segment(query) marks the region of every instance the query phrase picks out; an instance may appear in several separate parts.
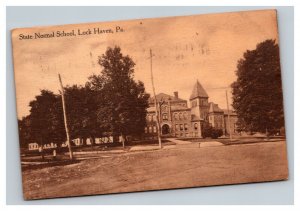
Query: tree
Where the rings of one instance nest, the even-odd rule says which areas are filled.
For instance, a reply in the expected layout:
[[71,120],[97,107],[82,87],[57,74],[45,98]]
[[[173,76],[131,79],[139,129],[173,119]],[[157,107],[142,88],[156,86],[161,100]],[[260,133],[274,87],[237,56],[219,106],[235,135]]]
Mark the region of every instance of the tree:
[[114,141],[118,139],[119,135],[123,137],[122,140],[126,140],[126,136],[131,135],[141,135],[144,131],[146,124],[146,109],[148,106],[148,101],[149,95],[145,91],[144,84],[140,81],[136,82],[134,79],[134,68],[135,64],[131,58],[122,54],[120,47],[116,47],[112,48],[108,48],[104,55],[99,57],[98,63],[102,68],[101,75],[98,76],[94,75],[89,78],[88,86],[92,89],[97,90],[96,95],[97,103],[99,106],[97,110],[97,121],[101,124],[101,128],[114,137]]
[[239,127],[247,131],[256,132],[271,132],[280,129],[284,124],[283,101],[281,79],[281,73],[279,57],[279,48],[275,40],[267,40],[257,45],[255,50],[248,50],[244,53],[243,58],[238,61],[236,73],[237,77],[237,81],[232,84],[233,94],[233,106],[237,113],[240,123]]
[[18,118],[18,127],[19,131],[20,145],[23,149],[24,148],[28,147],[28,144],[31,143],[32,139],[31,134],[30,120],[30,116],[29,115],[25,117],[23,117],[20,121]]
[[66,101],[67,113],[69,124],[71,139],[77,138],[81,138],[86,142],[87,138],[90,138],[92,145],[96,136],[101,136],[101,129],[99,125],[96,120],[97,120],[96,113],[98,105],[94,98],[95,98],[95,90],[91,90],[89,86],[81,87],[83,86],[72,85],[74,86],[69,86],[65,88]]
[[56,95],[52,92],[47,90],[41,90],[41,94],[35,97],[35,99],[29,103],[30,109],[29,122],[30,120],[30,132],[32,139],[37,141],[41,145],[42,149],[42,159],[43,157],[43,145],[51,142],[55,143],[60,144],[65,141],[66,137],[65,136],[65,132],[63,122],[63,114],[61,101],[60,96]]

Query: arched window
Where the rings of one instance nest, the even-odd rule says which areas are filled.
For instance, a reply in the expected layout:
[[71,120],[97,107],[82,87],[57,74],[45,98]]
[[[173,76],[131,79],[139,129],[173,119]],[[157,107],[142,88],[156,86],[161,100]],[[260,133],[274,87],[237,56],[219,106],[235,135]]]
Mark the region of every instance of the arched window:
[[175,126],[176,131],[179,131],[179,125],[177,123]]
[[153,133],[156,133],[157,132],[156,127],[157,126],[153,126]]
[[145,133],[149,132],[148,131],[146,126],[144,130],[145,130]]
[[196,123],[194,123],[194,129],[197,130],[198,128],[198,124]]
[[182,118],[182,113],[179,113],[179,120],[182,120],[183,116]]
[[156,121],[156,115],[153,115],[152,117],[153,121]]
[[180,130],[183,130],[184,129],[183,124],[180,124]]
[[149,133],[152,133],[152,127],[150,125],[149,129]]
[[184,128],[187,132],[188,128],[188,125],[186,124],[184,124]]
[[163,120],[168,120],[168,116],[165,112],[163,115]]
[[178,113],[174,113],[174,119],[177,120],[178,120]]
[[187,113],[185,111],[183,114],[184,119],[187,120]]
[[167,112],[167,106],[163,106],[162,109],[163,112]]

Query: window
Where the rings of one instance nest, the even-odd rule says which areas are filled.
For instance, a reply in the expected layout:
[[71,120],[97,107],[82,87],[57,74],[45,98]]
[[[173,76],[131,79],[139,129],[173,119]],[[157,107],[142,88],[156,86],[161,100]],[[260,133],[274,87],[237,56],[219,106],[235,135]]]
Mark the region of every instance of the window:
[[156,121],[156,115],[153,115],[152,118],[153,121]]
[[168,116],[165,112],[163,115],[163,120],[168,120]]
[[149,129],[149,133],[152,133],[152,127],[150,125]]
[[181,130],[185,129],[183,128],[183,124],[180,124],[180,130]]
[[178,113],[174,113],[174,119],[177,120],[178,120]]
[[198,124],[196,123],[194,123],[194,129],[197,130],[198,128]]
[[192,102],[192,107],[196,107],[197,105],[197,101],[195,100],[193,101]]
[[167,106],[164,106],[160,109],[164,112],[167,112]]
[[153,133],[156,133],[157,132],[156,127],[155,125],[153,128]]
[[179,125],[177,123],[175,126],[176,131],[179,131]]
[[188,125],[186,124],[184,124],[184,128],[186,132],[188,129]]
[[179,113],[179,120],[182,120],[183,116],[182,118],[182,113]]
[[149,132],[148,131],[146,126],[145,129],[145,133]]
[[187,120],[187,113],[185,111],[183,114],[184,119]]

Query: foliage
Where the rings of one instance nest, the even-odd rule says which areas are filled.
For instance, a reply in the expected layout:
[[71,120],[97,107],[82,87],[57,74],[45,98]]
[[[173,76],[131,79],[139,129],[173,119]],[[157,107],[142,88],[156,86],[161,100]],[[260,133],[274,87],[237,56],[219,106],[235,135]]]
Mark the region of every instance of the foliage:
[[264,132],[269,131],[274,131],[285,125],[284,124],[283,101],[281,78],[281,73],[279,57],[279,48],[275,40],[267,40],[257,45],[255,50],[248,50],[244,53],[243,58],[238,61],[236,73],[237,77],[237,81],[232,84],[233,94],[233,106],[237,113],[239,120],[239,128],[240,128],[246,131]]
[[222,129],[218,129],[211,126],[207,124],[204,124],[202,130],[202,137],[205,138],[210,137],[214,139],[216,139],[222,136],[223,134],[223,133]]
[[[97,75],[91,75],[84,86],[72,85],[64,88],[66,105],[66,113],[70,135],[70,139],[80,138],[84,140],[90,137],[93,141],[96,137],[109,136],[117,137],[121,135],[124,137],[129,136],[135,136],[143,133],[146,122],[146,109],[148,105],[149,94],[145,92],[144,84],[140,81],[133,80],[135,64],[129,56],[123,56],[119,47],[107,49],[106,53],[99,57],[99,64],[102,68],[101,74]],[[50,91],[42,89],[40,94],[36,96],[34,100],[30,102],[30,114],[19,121],[19,130],[21,145],[25,147],[28,143],[35,142],[39,144],[56,143],[60,144],[66,140],[66,134],[64,124],[61,93],[57,95]]]
[[102,129],[114,137],[132,135],[139,135],[143,133],[146,122],[146,109],[148,106],[148,101],[149,95],[145,91],[144,84],[140,81],[136,82],[133,78],[134,74],[134,68],[135,64],[129,56],[123,56],[119,47],[108,48],[104,55],[99,57],[98,63],[102,68],[101,75],[97,76],[95,75],[91,76],[88,85],[92,88],[90,89],[98,90],[96,95],[97,97],[96,101],[99,103],[97,114],[98,122],[101,122]]
[[20,120],[18,120],[20,143],[21,148],[25,148],[29,146],[27,145],[32,142],[31,135],[30,119],[29,116],[25,116],[27,117],[24,117]]
[[96,136],[101,136],[101,132],[99,124],[97,123],[97,119],[95,114],[97,110],[98,106],[97,102],[94,100],[95,96],[95,91],[90,89],[88,86],[84,87],[75,85],[71,86],[65,87],[66,105],[66,110],[71,139],[80,138],[85,140],[90,137],[93,141]]
[[41,94],[35,97],[35,99],[29,103],[30,109],[30,115],[24,119],[28,121],[27,124],[30,124],[30,131],[29,131],[31,139],[36,141],[40,144],[45,144],[53,142],[54,143],[60,143],[64,141],[66,136],[64,128],[63,119],[63,113],[61,101],[60,97],[52,92],[47,90],[41,90]]

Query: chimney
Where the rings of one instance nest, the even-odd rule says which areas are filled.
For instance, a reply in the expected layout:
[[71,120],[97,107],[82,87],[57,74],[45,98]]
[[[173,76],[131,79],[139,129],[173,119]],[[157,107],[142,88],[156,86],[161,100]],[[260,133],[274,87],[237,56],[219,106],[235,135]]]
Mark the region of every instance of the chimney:
[[178,91],[174,92],[174,95],[175,99],[178,99]]

